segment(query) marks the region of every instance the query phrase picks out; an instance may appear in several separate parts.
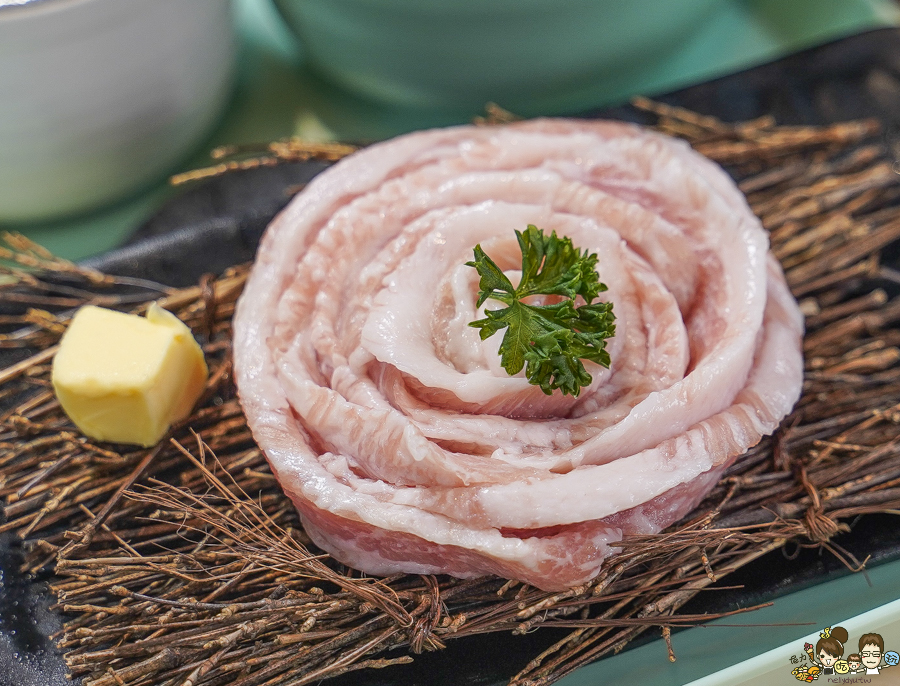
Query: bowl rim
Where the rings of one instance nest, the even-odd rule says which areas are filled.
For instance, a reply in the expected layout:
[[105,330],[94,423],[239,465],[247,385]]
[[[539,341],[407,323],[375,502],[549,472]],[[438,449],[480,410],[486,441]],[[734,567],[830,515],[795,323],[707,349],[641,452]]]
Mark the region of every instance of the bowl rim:
[[90,3],[95,0],[0,0],[0,20],[8,20],[19,19],[63,10],[73,6]]

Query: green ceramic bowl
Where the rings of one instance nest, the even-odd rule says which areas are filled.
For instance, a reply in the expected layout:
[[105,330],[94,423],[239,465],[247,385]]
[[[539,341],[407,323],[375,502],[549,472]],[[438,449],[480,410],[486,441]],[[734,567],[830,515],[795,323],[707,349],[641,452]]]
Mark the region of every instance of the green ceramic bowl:
[[548,112],[571,105],[585,89],[626,78],[675,53],[703,24],[721,0],[274,0],[287,24],[299,38],[311,66],[329,80],[366,97],[396,105],[477,110],[490,100],[521,114]]

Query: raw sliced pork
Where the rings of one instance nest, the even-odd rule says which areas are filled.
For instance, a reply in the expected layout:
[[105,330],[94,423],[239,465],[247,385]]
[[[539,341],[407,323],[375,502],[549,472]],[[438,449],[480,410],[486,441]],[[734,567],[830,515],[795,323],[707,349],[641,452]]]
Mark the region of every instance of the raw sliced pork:
[[[775,260],[768,253],[767,236],[726,173],[681,142],[627,124],[597,121],[537,120],[498,127],[461,127],[412,134],[359,151],[317,177],[269,226],[235,317],[235,366],[240,398],[253,433],[315,542],[343,562],[370,573],[446,573],[462,577],[493,573],[554,591],[588,581],[625,534],[657,532],[693,509],[729,464],[776,427],[800,396],[802,319]],[[476,308],[478,276],[466,265],[477,242],[513,277],[521,256],[513,233],[529,224],[570,237],[578,247],[595,252],[618,321],[608,370],[586,362],[595,381],[578,396],[545,395],[521,376],[509,377],[498,364],[499,335],[484,342],[468,323],[484,315]]]

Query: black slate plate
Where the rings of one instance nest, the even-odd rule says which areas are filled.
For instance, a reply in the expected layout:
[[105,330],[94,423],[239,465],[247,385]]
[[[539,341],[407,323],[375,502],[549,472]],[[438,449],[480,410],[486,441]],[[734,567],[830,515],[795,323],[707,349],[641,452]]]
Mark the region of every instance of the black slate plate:
[[[850,37],[762,66],[673,93],[658,99],[735,122],[772,113],[780,123],[819,124],[861,117],[878,117],[884,124],[885,145],[900,152],[900,30],[884,29]],[[295,189],[324,168],[322,163],[299,163],[232,173],[186,191],[142,226],[127,247],[89,262],[116,274],[146,277],[175,286],[193,284],[203,273],[220,271],[233,264],[252,259],[257,242],[270,219],[287,203]],[[11,686],[60,686],[66,683],[61,659],[45,636],[59,626],[59,618],[46,610],[51,600],[40,581],[23,579],[16,572],[17,549],[8,539],[0,541],[0,684]],[[411,665],[353,675],[332,681],[335,686],[359,685],[466,686],[502,684],[530,658],[563,634],[556,631],[540,631],[524,637],[487,636],[451,642],[447,651],[421,656]],[[795,558],[783,551],[774,552],[726,578],[727,585],[744,585],[740,590],[726,590],[697,597],[684,611],[690,612],[717,611],[755,604],[850,572],[833,557],[811,549],[799,549]],[[900,530],[891,516],[872,515],[854,522],[852,532],[835,540],[861,560],[870,555],[869,566],[900,558]],[[628,106],[584,114],[644,122],[644,115]]]

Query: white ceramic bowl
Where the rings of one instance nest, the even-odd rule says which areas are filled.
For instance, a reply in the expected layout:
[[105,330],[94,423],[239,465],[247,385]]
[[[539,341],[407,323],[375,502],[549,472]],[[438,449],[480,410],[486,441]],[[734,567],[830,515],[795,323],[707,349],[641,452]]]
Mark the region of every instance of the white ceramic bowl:
[[0,0],[0,222],[34,221],[76,213],[113,201],[165,175],[207,134],[227,102],[231,86],[236,44],[229,0],[5,0]]

